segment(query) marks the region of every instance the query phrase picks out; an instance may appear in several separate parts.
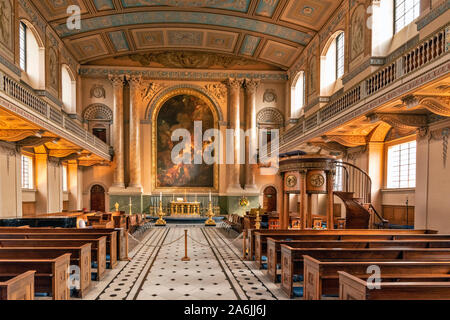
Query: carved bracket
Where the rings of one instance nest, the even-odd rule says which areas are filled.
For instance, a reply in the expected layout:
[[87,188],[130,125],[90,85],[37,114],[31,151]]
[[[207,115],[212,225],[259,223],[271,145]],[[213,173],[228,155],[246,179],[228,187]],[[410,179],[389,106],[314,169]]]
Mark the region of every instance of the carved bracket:
[[365,145],[367,144],[366,136],[362,135],[325,135],[327,136],[322,136],[322,139],[326,142],[335,142],[342,145],[346,147],[353,147]]
[[386,113],[375,113],[371,118],[373,119],[374,117],[381,121],[385,122],[391,126],[400,129],[405,129],[418,128],[426,126],[428,122],[427,120],[427,116],[422,114],[408,114]]

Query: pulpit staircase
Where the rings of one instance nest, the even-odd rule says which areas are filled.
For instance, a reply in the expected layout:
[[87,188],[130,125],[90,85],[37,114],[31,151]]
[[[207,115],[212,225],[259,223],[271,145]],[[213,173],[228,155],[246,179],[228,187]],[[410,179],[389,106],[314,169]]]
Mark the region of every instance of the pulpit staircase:
[[334,190],[334,194],[342,200],[346,208],[346,229],[364,229],[389,228],[389,222],[380,215],[375,209],[371,203],[371,192],[372,182],[370,177],[365,171],[350,163],[340,161],[336,161],[336,172]]

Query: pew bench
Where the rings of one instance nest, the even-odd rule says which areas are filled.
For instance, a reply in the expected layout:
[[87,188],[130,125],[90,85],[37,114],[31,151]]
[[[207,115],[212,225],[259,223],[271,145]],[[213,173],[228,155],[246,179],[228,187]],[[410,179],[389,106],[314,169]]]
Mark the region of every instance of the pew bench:
[[293,297],[293,285],[294,275],[302,277],[304,270],[304,263],[303,256],[310,256],[318,260],[331,260],[340,261],[344,260],[351,261],[396,261],[400,260],[409,261],[450,261],[450,248],[382,248],[371,248],[367,249],[363,248],[293,248],[283,244],[281,247],[281,262],[282,266],[281,273],[281,288],[289,297]]
[[320,300],[323,295],[328,295],[337,296],[339,293],[339,277],[338,272],[342,270],[366,281],[373,273],[367,273],[369,267],[374,265],[380,268],[380,274],[382,282],[405,282],[416,281],[423,282],[450,281],[450,261],[370,261],[333,261],[326,259],[319,260],[308,256],[304,256],[304,274],[305,278],[303,290],[304,290],[304,300]]
[[326,230],[314,230],[310,229],[306,230],[271,230],[251,229],[247,229],[246,240],[244,247],[248,249],[247,259],[254,260],[253,256],[255,255],[255,238],[256,234],[265,235],[271,237],[278,235],[290,236],[301,235],[328,234],[332,235],[355,234],[370,234],[399,235],[403,234],[408,235],[415,235],[424,234],[426,235],[437,234],[437,230],[417,229],[372,229],[374,230],[366,229],[348,229]]
[[23,273],[16,276],[8,276],[0,277],[0,300],[34,300],[34,296],[35,294],[34,289],[35,275],[36,271],[28,271]]
[[79,280],[80,287],[77,291],[78,296],[82,298],[88,290],[91,284],[91,244],[85,244],[79,247],[49,247],[45,248],[41,247],[32,247],[0,248],[0,259],[15,259],[19,260],[24,259],[37,259],[61,256],[65,254],[70,254],[70,264],[78,267],[80,271]]
[[291,247],[308,248],[383,248],[394,247],[425,248],[450,248],[450,240],[429,240],[425,239],[399,240],[320,240],[278,240],[271,238],[267,238],[267,273],[270,279],[274,282],[279,282],[278,277],[278,269],[281,269],[280,263],[281,259],[281,245],[285,244]]
[[53,300],[67,300],[70,298],[70,294],[68,285],[70,260],[70,254],[64,254],[59,256],[45,257],[38,259],[29,258],[25,259],[0,259],[0,278],[10,277],[14,277],[31,270],[36,271],[34,285],[35,293],[45,293],[50,294]]
[[267,239],[270,238],[278,240],[309,240],[334,240],[338,241],[343,240],[422,240],[426,239],[433,240],[450,240],[450,235],[442,234],[406,234],[402,233],[398,234],[394,233],[388,234],[367,234],[359,232],[352,234],[333,234],[336,232],[323,233],[312,234],[302,234],[280,235],[274,235],[270,236],[260,233],[256,233],[255,238],[255,242],[254,259],[259,267],[261,269],[263,257],[267,255]]
[[421,279],[425,281],[401,282],[382,282],[379,289],[370,290],[367,281],[354,276],[346,272],[339,271],[339,296],[340,300],[450,300],[450,281],[436,282],[437,278],[432,279],[433,281],[427,281],[427,279]]
[[45,234],[41,233],[37,234],[29,234],[23,233],[15,234],[11,233],[3,234],[0,233],[0,243],[13,243],[11,246],[16,247],[21,247],[25,246],[34,247],[48,247],[59,246],[63,247],[76,245],[75,246],[83,245],[87,243],[91,245],[91,263],[93,263],[92,272],[96,273],[95,280],[100,281],[103,277],[106,271],[107,265],[106,259],[107,249],[105,236],[88,234],[84,235],[72,234],[67,235],[65,234]]
[[[21,238],[20,235],[25,235],[30,239],[34,238],[35,239],[41,238],[52,239],[66,239],[70,240],[83,239],[97,239],[101,237],[106,237],[106,254],[109,258],[109,264],[106,268],[113,269],[117,264],[116,256],[117,252],[116,245],[116,233],[104,233],[100,232],[96,233],[79,233],[70,231],[66,232],[61,232],[58,230],[67,230],[65,229],[49,229],[44,232],[40,231],[42,230],[37,231],[33,228],[34,229],[21,229],[18,233],[18,229],[16,229],[9,231],[0,230],[0,239],[9,239],[6,237],[10,234],[14,234],[16,239]],[[8,238],[13,240],[13,237]]]

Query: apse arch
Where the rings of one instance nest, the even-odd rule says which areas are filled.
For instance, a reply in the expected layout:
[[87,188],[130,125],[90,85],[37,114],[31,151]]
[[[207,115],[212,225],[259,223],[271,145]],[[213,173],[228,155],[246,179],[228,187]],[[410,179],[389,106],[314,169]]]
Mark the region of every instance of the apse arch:
[[[205,89],[199,86],[186,84],[179,84],[181,85],[172,86],[163,90],[154,96],[150,101],[146,109],[145,114],[145,119],[149,120],[153,120],[154,113],[157,108],[162,106],[165,101],[160,101],[163,100],[172,93],[175,93],[176,91],[191,90],[196,93],[201,95],[205,98],[210,101],[213,107],[213,112],[217,117],[216,121],[220,123],[224,121],[223,113],[220,105],[215,98],[210,95]],[[166,101],[169,99],[171,98],[167,98]]]

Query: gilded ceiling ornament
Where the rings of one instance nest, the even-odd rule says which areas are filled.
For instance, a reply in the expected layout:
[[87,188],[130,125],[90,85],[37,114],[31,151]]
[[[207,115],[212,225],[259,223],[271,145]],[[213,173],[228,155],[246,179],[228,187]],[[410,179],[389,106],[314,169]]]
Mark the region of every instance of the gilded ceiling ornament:
[[[210,7],[220,5],[226,8],[234,8],[242,10],[247,7],[247,2],[244,0],[231,0],[227,1],[221,0],[156,0],[151,2],[154,5],[158,5],[178,7]],[[148,1],[142,0],[140,1],[144,4],[148,4]]]
[[28,137],[36,135],[39,131],[40,130],[28,129],[21,130],[19,129],[0,129],[0,140],[2,140],[10,142],[16,142],[24,139]]
[[355,147],[359,146],[366,145],[366,136],[360,135],[325,135],[327,136],[323,136],[323,139],[327,141],[325,142],[333,141],[347,147]]
[[420,114],[405,114],[383,113],[375,113],[375,115],[378,119],[387,123],[393,127],[400,129],[409,129],[412,127],[423,127],[427,125],[427,116]]
[[165,67],[172,68],[199,68],[204,69],[216,66],[224,68],[229,68],[234,66],[238,66],[255,64],[256,63],[248,59],[205,52],[175,51],[156,52],[145,54],[132,54],[127,56],[132,60],[138,62],[143,66],[149,66],[151,62],[160,64]]
[[443,97],[437,96],[433,97],[426,97],[420,100],[420,105],[424,107],[428,110],[433,113],[441,116],[450,117],[450,97],[448,96]]

